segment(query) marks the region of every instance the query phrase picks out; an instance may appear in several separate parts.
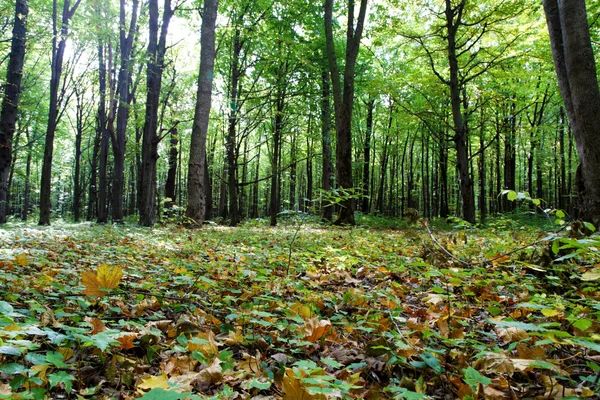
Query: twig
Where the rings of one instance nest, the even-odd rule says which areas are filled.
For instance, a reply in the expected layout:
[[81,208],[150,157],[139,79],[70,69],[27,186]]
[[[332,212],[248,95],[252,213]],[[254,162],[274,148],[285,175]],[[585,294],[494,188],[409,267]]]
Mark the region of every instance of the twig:
[[422,225],[426,228],[434,244],[440,248],[443,252],[451,258],[464,264],[465,265],[472,265],[472,263],[455,256],[438,242],[438,241],[433,234],[429,227],[427,222],[422,220],[421,225]]

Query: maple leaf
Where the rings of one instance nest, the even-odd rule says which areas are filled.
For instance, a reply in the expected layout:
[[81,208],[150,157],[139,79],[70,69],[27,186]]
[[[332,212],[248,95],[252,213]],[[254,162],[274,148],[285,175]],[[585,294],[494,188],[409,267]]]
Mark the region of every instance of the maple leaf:
[[171,387],[168,383],[168,378],[166,374],[162,373],[161,375],[155,376],[149,376],[140,380],[142,381],[138,385],[137,383],[137,388],[143,391],[148,391],[157,388],[168,389]]
[[218,345],[215,339],[215,334],[211,331],[205,332],[207,333],[202,332],[198,333],[197,336],[189,340],[187,347],[188,351],[200,351],[207,357],[215,356],[218,352]]
[[[283,378],[282,384],[283,388],[284,398],[287,400],[327,400],[326,396],[319,394],[312,394],[302,385],[301,378],[297,378],[294,374],[294,370],[290,368],[286,368],[286,372]],[[305,375],[302,371],[301,375]]]
[[120,280],[123,275],[121,267],[110,267],[109,265],[103,264],[98,267],[95,274],[93,271],[87,271],[82,274],[82,284],[87,288],[82,292],[89,296],[103,297],[107,293],[106,289],[110,290],[116,288]]
[[305,321],[305,326],[304,324],[303,330],[305,334],[305,340],[309,341],[314,343],[323,337],[328,333],[331,328],[332,324],[329,320],[320,320],[320,322],[316,316]]
[[118,338],[117,339],[120,343],[120,348],[125,350],[134,348],[135,346],[133,342],[136,338],[137,340],[137,335],[133,334],[127,334],[129,335],[125,335]]
[[24,253],[20,253],[22,254],[16,255],[14,260],[14,264],[18,266],[25,266],[29,265],[29,262],[26,254]]

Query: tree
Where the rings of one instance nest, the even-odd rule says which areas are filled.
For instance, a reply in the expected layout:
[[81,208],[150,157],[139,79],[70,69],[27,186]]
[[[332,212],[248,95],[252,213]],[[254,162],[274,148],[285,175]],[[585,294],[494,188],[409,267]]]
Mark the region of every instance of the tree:
[[[358,18],[354,27],[354,0],[348,0],[345,62],[342,87],[339,68],[335,51],[335,46],[333,34],[333,0],[325,0],[324,15],[327,55],[331,78],[334,103],[334,110],[336,122],[336,173],[339,187],[348,194],[353,194],[352,164],[352,138],[351,129],[354,94],[355,66],[366,16],[367,0],[361,0]],[[355,225],[354,212],[357,203],[354,198],[350,196],[340,202],[341,206],[336,220],[333,224],[339,225],[346,224]]]
[[204,0],[204,11],[202,15],[200,67],[199,66],[198,86],[189,157],[187,186],[188,192],[188,199],[186,211],[186,216],[200,226],[204,221],[206,204],[206,187],[208,182],[206,158],[206,143],[210,114],[215,54],[216,56],[215,41],[215,29],[219,0]]
[[159,37],[159,13],[158,0],[149,0],[149,41],[147,53],[147,92],[145,120],[142,143],[142,161],[140,193],[140,226],[151,226],[155,223],[156,217],[156,164],[159,156],[157,148],[160,140],[157,132],[158,128],[158,110],[165,54],[167,49],[166,42],[169,23],[175,11],[171,6],[171,0],[165,0]]
[[129,111],[133,95],[130,91],[131,85],[131,70],[133,65],[132,56],[134,37],[136,32],[137,18],[138,0],[133,0],[130,23],[128,33],[125,28],[125,0],[120,0],[120,18],[119,22],[120,30],[120,66],[117,87],[118,106],[117,117],[116,133],[111,136],[114,161],[112,192],[112,216],[113,222],[123,223],[123,198],[124,182],[125,150],[127,138],[126,133]]
[[57,0],[53,0],[53,12],[52,16],[53,30],[50,93],[50,100],[46,133],[41,181],[40,188],[40,210],[39,225],[50,225],[51,201],[51,188],[52,164],[54,145],[54,139],[60,116],[59,113],[59,88],[63,67],[63,60],[66,46],[66,42],[69,31],[69,23],[82,0],[76,0],[75,4],[71,7],[70,0],[64,0],[61,22],[60,35],[58,29]]
[[9,64],[7,70],[7,75],[5,87],[4,96],[0,113],[0,224],[6,223],[7,218],[6,214],[7,210],[8,188],[8,177],[11,166],[12,156],[12,144],[17,122],[17,115],[23,70],[26,36],[27,30],[26,23],[29,10],[27,0],[16,0]]
[[580,217],[600,226],[600,126],[597,119],[600,114],[600,94],[593,50],[592,49],[585,2],[584,0],[544,0],[543,4],[547,22],[555,68],[561,93],[567,114],[576,142],[580,163],[577,183]]

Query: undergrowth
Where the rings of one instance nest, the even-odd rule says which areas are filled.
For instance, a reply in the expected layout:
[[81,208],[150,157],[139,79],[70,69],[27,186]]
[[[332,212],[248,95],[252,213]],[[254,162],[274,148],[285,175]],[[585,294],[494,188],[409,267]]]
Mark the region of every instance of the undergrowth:
[[403,222],[359,215],[355,228],[332,228],[304,215],[289,215],[278,228],[271,228],[261,220],[251,221],[236,229],[210,225],[196,231],[170,226],[153,229],[134,227],[60,224],[47,228],[11,223],[0,234],[0,398],[195,399],[463,398],[538,398],[593,397],[600,391],[600,300],[597,237],[573,239],[554,233],[542,222],[530,224],[517,219],[493,219],[480,226],[457,225],[455,220],[413,225]]

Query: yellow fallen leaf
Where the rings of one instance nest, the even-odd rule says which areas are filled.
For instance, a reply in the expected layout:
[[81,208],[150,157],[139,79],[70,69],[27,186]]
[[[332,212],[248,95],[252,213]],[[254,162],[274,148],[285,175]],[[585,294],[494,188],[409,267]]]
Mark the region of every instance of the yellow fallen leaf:
[[541,310],[542,314],[547,317],[554,317],[560,314],[561,313],[557,310],[549,308],[546,308]]
[[168,378],[166,374],[162,373],[161,375],[155,376],[150,376],[142,380],[137,386],[137,388],[143,391],[148,391],[157,388],[168,389],[171,387],[168,383]]
[[584,273],[580,278],[581,280],[586,281],[594,281],[600,279],[600,269],[596,268],[592,270]]
[[85,271],[82,275],[82,284],[87,288],[82,292],[89,296],[95,296],[99,297],[103,296],[107,293],[106,289],[114,289],[118,284],[123,275],[121,267],[110,267],[109,265],[103,264],[98,267],[95,274],[93,271]]
[[18,266],[25,266],[29,265],[29,262],[26,254],[24,253],[18,254],[20,255],[15,256],[14,264]]

